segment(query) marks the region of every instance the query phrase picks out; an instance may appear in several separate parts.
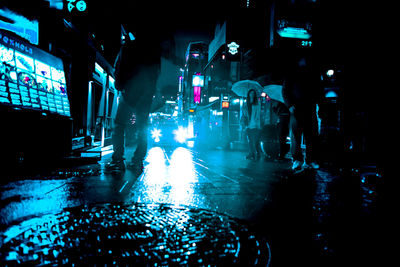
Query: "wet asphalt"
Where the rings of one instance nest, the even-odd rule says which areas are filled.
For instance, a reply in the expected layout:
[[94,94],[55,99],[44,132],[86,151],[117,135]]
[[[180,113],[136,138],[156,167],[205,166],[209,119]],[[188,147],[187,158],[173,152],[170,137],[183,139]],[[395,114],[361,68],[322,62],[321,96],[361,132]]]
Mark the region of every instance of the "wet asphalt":
[[[372,166],[353,168],[340,168],[336,166],[323,166],[318,170],[290,171],[290,160],[245,160],[246,151],[219,149],[205,150],[171,147],[150,147],[146,159],[144,172],[138,175],[129,170],[114,173],[106,172],[104,166],[110,159],[110,155],[104,156],[97,164],[57,169],[50,173],[17,179],[4,179],[1,185],[0,225],[1,235],[1,260],[8,265],[26,264],[31,265],[79,265],[83,263],[114,265],[159,266],[183,265],[214,266],[298,266],[385,266],[387,259],[387,239],[389,232],[386,227],[384,177]],[[81,256],[73,256],[79,251]]]

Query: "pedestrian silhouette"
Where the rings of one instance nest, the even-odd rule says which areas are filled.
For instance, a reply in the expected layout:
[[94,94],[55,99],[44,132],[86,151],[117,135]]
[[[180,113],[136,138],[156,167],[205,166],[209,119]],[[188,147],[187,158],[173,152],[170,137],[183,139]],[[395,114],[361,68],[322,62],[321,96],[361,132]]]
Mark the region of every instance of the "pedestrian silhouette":
[[152,107],[153,98],[156,93],[156,85],[161,66],[161,57],[163,53],[163,48],[168,40],[167,35],[159,32],[158,26],[147,25],[141,28],[139,23],[127,27],[125,36],[123,38],[121,47],[115,63],[115,86],[121,92],[113,128],[112,141],[114,152],[112,156],[112,161],[106,165],[106,170],[121,171],[125,169],[124,157],[125,149],[125,137],[129,124],[134,124],[137,135],[137,146],[132,158],[126,167],[140,174],[143,169],[143,161],[147,152],[147,130],[149,114]]
[[[286,66],[287,67],[284,79],[283,94],[284,100],[290,112],[291,144],[291,149],[293,160],[293,164],[292,169],[297,170],[305,167],[320,168],[317,162],[318,156],[318,126],[316,110],[316,105],[321,98],[320,78],[316,68],[315,63],[311,55],[292,56],[293,61]],[[305,150],[305,162],[301,148],[302,136],[304,137],[306,149]]]

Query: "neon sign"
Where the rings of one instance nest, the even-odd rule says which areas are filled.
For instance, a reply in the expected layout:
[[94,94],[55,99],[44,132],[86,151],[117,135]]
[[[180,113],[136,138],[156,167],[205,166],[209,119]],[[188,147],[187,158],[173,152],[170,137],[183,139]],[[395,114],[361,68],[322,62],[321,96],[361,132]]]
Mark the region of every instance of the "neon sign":
[[241,46],[239,45],[235,42],[231,42],[231,43],[227,45],[229,49],[228,52],[233,55],[234,55],[238,53],[238,48]]
[[307,30],[303,28],[290,27],[286,27],[282,29],[278,29],[277,33],[282,37],[288,38],[307,39],[311,38],[311,34],[309,34]]
[[200,75],[193,75],[192,84],[193,86],[197,86],[202,87],[204,86],[204,76]]
[[201,101],[201,87],[199,86],[195,86],[193,87],[194,89],[194,103],[200,103]]
[[82,12],[86,10],[87,6],[86,2],[83,0],[67,0],[68,4],[67,7],[69,12],[73,12],[72,11],[75,7],[78,11]]
[[[0,29],[4,29],[13,32],[27,40],[31,43],[37,45],[39,44],[39,28],[38,21],[34,20],[29,20],[23,16],[22,16],[7,9],[0,9],[0,17],[2,17],[5,19],[0,19]],[[14,40],[10,38],[10,44],[13,45]],[[5,38],[4,42],[9,42]],[[0,38],[2,38],[1,35],[0,33]],[[7,38],[9,37],[4,37]],[[19,44],[14,44],[17,45]]]
[[[296,22],[292,21],[288,21],[284,19],[282,19],[277,21],[277,34],[281,37],[286,38],[290,38],[308,40],[312,37],[312,24],[308,22],[304,23]],[[308,46],[310,45],[306,45],[304,46]]]
[[0,30],[0,103],[7,106],[51,112],[66,116],[70,116],[70,107],[67,92],[65,75],[62,60],[40,49],[14,37],[7,36],[7,33]]

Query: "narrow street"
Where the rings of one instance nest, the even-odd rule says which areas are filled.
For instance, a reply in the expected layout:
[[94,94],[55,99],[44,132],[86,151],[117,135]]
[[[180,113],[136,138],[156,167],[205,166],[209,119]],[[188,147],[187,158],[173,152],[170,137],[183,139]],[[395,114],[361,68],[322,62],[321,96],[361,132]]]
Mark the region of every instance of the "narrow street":
[[[105,173],[104,164],[110,160],[107,155],[96,165],[91,165],[72,170],[59,170],[49,177],[37,177],[26,180],[12,181],[1,186],[2,259],[12,263],[46,263],[44,256],[49,255],[48,249],[55,249],[51,257],[59,263],[81,263],[86,260],[94,263],[93,247],[89,246],[86,256],[77,259],[71,256],[78,243],[54,243],[55,237],[45,243],[46,236],[43,231],[49,229],[53,235],[66,238],[61,230],[72,223],[76,225],[70,229],[68,240],[80,240],[89,244],[98,242],[99,256],[102,247],[108,247],[107,242],[99,242],[101,234],[110,237],[110,230],[102,230],[103,225],[121,225],[111,230],[115,233],[124,233],[129,225],[131,233],[145,239],[155,234],[138,227],[144,223],[151,230],[174,229],[180,225],[176,222],[187,223],[184,232],[179,232],[182,238],[170,245],[166,258],[151,257],[152,248],[157,247],[168,238],[157,233],[158,239],[140,246],[144,254],[133,258],[140,264],[162,265],[179,264],[214,265],[251,263],[256,265],[289,266],[301,259],[313,266],[334,266],[346,258],[350,265],[361,262],[370,263],[370,258],[363,257],[366,252],[379,256],[378,242],[382,237],[381,221],[376,218],[381,214],[379,198],[383,179],[371,170],[335,171],[324,169],[291,173],[289,161],[249,161],[244,159],[245,152],[224,150],[197,151],[183,147],[151,147],[148,152],[144,172],[137,178],[129,169],[122,173]],[[232,246],[231,257],[207,258],[207,245],[191,252],[185,249],[177,250],[183,243],[194,238],[195,234],[202,233],[202,242],[214,240],[223,247],[212,246],[215,256]],[[112,264],[121,261],[127,255],[122,252],[119,256],[105,257]],[[257,254],[244,254],[243,246],[253,249],[252,244],[256,247]],[[76,229],[90,229],[99,234],[96,238],[87,233]],[[230,238],[236,238],[242,245],[241,251],[236,243],[229,246]],[[212,239],[213,234],[221,233],[222,229],[229,229],[225,235]],[[124,225],[128,218],[139,220],[132,224]],[[29,235],[38,235],[39,239],[31,238],[26,242]],[[192,235],[187,230],[189,226],[194,227]],[[374,246],[364,241],[374,240]],[[101,218],[101,223],[96,222],[95,218]],[[237,237],[228,237],[232,232]],[[184,260],[183,255],[192,255]],[[146,220],[140,221],[141,215]]]
[[[3,187],[3,199],[7,199],[11,202],[2,209],[2,223],[9,223],[23,216],[28,216],[27,211],[33,215],[58,211],[64,208],[95,203],[111,203],[115,202],[126,203],[159,203],[205,209],[226,214],[241,219],[248,219],[256,213],[267,203],[271,201],[271,188],[283,178],[276,172],[283,168],[289,169],[289,162],[281,163],[258,161],[248,161],[244,159],[244,152],[216,150],[204,152],[198,152],[182,147],[170,148],[153,147],[147,153],[145,171],[137,178],[129,169],[122,173],[108,173],[104,171],[104,164],[110,160],[108,156],[104,157],[97,165],[86,166],[78,169],[76,173],[88,173],[83,177],[75,177],[71,171],[71,177],[64,179],[43,179],[14,182]],[[90,175],[87,170],[92,171],[94,175]],[[13,210],[9,214],[6,210]]]
[[167,1],[36,0],[32,1],[2,0],[0,4],[0,206],[0,266],[240,266],[293,267],[392,266],[394,231],[392,215],[396,214],[394,178],[386,172],[392,131],[386,122],[390,115],[387,91],[393,87],[388,64],[383,63],[390,53],[385,38],[392,35],[390,19],[395,17],[386,3],[369,2],[303,0]]

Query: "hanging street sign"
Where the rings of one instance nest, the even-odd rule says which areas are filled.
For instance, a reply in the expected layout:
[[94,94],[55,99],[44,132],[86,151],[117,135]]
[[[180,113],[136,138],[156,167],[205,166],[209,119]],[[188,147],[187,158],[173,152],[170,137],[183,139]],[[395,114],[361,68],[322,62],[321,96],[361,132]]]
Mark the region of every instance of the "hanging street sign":
[[234,55],[238,53],[238,48],[241,46],[239,45],[235,42],[231,42],[231,43],[227,45],[229,49],[228,52],[233,55]]

